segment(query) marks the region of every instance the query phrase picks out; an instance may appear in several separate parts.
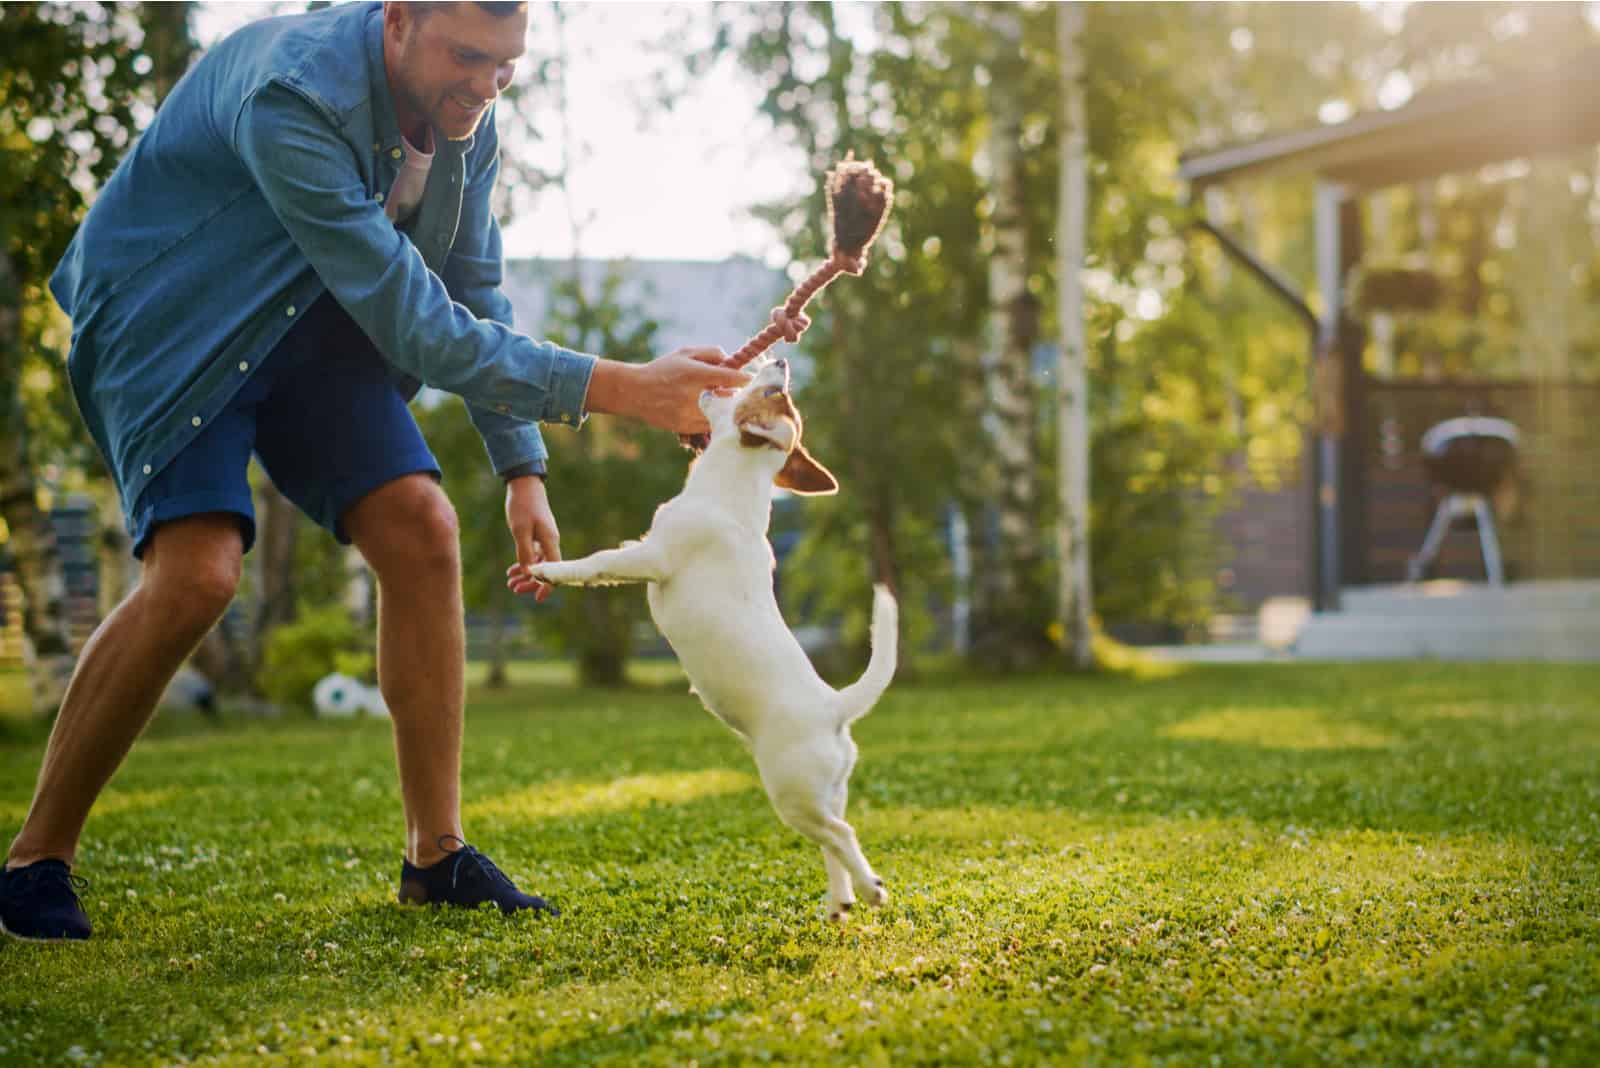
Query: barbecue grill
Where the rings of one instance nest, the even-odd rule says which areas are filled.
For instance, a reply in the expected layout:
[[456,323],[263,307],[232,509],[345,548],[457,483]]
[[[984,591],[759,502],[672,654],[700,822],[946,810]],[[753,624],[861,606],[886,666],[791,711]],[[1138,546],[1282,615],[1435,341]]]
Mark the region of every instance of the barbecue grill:
[[1504,583],[1503,569],[1490,495],[1513,473],[1520,439],[1516,426],[1504,419],[1468,415],[1443,421],[1426,431],[1421,440],[1422,461],[1429,480],[1442,494],[1420,552],[1409,561],[1408,581],[1418,582],[1435,561],[1447,532],[1456,520],[1470,518],[1476,522],[1487,580],[1495,586]]

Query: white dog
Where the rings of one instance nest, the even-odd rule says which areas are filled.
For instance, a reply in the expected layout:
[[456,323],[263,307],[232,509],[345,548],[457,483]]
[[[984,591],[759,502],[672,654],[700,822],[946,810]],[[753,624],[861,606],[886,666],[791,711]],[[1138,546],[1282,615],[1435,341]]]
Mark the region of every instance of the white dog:
[[683,491],[658,509],[644,539],[575,560],[537,564],[530,577],[560,585],[602,585],[647,581],[650,612],[707,708],[742,738],[752,752],[767,793],[781,820],[821,846],[828,877],[826,912],[830,920],[842,920],[858,894],[871,905],[884,905],[889,895],[861,851],[854,830],[844,819],[848,780],[858,754],[848,726],[869,711],[888,686],[896,666],[897,605],[886,587],[877,586],[873,608],[871,658],[861,680],[837,692],[821,679],[782,618],[773,588],[774,557],[766,537],[775,485],[803,495],[836,493],[837,481],[801,445],[802,422],[789,397],[787,362],[769,361],[740,390],[701,395],[700,406],[712,427],[710,445],[691,468]]

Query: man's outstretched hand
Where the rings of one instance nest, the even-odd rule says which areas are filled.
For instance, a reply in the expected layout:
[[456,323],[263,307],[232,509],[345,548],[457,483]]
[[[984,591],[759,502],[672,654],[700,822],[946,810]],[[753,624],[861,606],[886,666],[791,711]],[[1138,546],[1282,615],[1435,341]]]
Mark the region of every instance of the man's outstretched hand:
[[512,479],[507,483],[505,505],[507,523],[515,545],[518,560],[507,571],[508,587],[518,594],[533,593],[537,602],[543,602],[550,594],[550,587],[529,578],[526,570],[539,563],[560,559],[559,532],[549,503],[544,480],[534,474]]
[[602,360],[595,366],[584,408],[591,412],[627,416],[681,435],[707,432],[710,428],[699,408],[699,398],[705,390],[743,387],[749,380],[748,373],[723,366],[727,354],[719,348],[682,348],[643,365]]

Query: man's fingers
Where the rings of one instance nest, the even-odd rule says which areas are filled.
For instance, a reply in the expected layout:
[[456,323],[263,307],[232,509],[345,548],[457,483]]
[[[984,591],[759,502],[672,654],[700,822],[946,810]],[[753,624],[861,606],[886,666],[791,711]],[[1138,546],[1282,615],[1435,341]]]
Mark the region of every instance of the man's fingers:
[[535,548],[540,554],[540,560],[553,562],[561,560],[559,532],[552,526],[541,524],[535,529]]
[[727,357],[726,352],[719,347],[702,347],[698,348],[685,348],[677,350],[674,355],[686,356],[691,359],[699,362],[719,366],[725,364]]
[[707,376],[711,388],[718,389],[724,388],[737,389],[744,387],[752,377],[748,372],[738,369],[722,367]]
[[525,534],[519,533],[515,538],[518,561],[507,569],[507,588],[519,595],[533,592],[537,601],[542,601],[549,595],[550,586],[532,578],[528,570],[546,559],[545,551],[531,530]]

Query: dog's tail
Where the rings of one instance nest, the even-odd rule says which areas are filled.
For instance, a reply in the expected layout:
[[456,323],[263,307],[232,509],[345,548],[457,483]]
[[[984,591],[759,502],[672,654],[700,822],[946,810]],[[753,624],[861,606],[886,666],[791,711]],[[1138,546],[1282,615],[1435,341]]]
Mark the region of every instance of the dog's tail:
[[842,728],[869,712],[887,688],[896,669],[898,636],[897,603],[887,585],[875,585],[871,635],[871,655],[865,672],[856,682],[840,690],[837,697],[838,721]]

